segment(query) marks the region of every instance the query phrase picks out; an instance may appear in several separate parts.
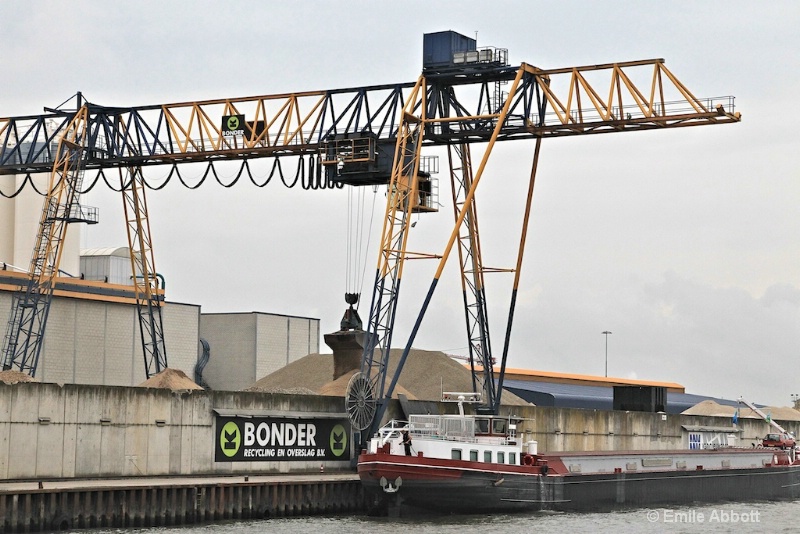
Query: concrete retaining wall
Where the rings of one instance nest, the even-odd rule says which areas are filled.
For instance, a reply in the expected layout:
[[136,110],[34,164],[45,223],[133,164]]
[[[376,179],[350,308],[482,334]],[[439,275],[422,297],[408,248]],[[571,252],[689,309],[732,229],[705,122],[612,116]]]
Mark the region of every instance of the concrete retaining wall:
[[[213,408],[273,412],[308,412],[344,414],[342,398],[235,392],[173,392],[169,390],[123,387],[21,383],[13,385],[0,384],[0,479],[27,479],[244,473],[269,473],[319,470],[319,462],[214,462],[215,429]],[[349,462],[326,462],[328,469],[349,467]]]
[[[682,426],[726,427],[733,428],[732,418],[673,415],[653,413],[592,410],[546,407],[504,407],[503,415],[514,414],[526,420],[517,426],[517,433],[524,435],[524,440],[537,440],[540,452],[596,450],[648,450],[689,449],[687,438],[688,434]],[[736,434],[739,446],[749,446],[760,443],[762,438],[771,430],[765,421],[740,417],[737,427],[744,431]],[[798,435],[800,422],[781,422],[785,429]]]
[[[0,384],[0,480],[182,475],[260,474],[319,471],[319,461],[289,461],[214,462],[216,409],[253,414],[317,413],[343,417],[344,401],[338,397],[289,395],[248,392],[173,392],[169,390],[111,386],[65,385],[34,383],[22,383],[13,385]],[[682,425],[732,426],[730,419],[678,416],[631,412],[613,412],[540,407],[503,407],[507,412],[526,419],[517,428],[525,440],[537,440],[541,451],[688,448]],[[762,421],[741,419],[744,446],[767,434],[767,425]],[[326,461],[325,470],[347,469],[350,461]],[[399,417],[399,404],[393,402],[389,410],[392,417]],[[449,403],[439,408],[453,411],[455,407]],[[788,430],[799,431],[796,422]]]

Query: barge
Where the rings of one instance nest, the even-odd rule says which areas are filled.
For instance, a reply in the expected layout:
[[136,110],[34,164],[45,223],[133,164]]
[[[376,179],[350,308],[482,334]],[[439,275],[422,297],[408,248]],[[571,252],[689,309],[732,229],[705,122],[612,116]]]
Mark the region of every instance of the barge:
[[[446,513],[504,512],[537,510],[582,511],[729,501],[794,499],[800,495],[800,465],[793,450],[727,447],[699,450],[612,451],[538,453],[536,442],[523,443],[517,439],[515,421],[494,416],[468,416],[464,414],[462,395],[458,415],[411,415],[408,422],[393,421],[379,430],[359,457],[357,466],[361,482],[377,510],[387,511],[411,507]],[[404,443],[406,432],[411,441],[408,451]]]

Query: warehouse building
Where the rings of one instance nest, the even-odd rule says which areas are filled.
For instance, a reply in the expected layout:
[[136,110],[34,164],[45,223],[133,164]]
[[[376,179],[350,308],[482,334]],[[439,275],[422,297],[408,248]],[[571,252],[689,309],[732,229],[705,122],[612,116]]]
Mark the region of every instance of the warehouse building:
[[[683,385],[677,383],[609,377],[520,369],[507,369],[504,384],[505,388],[520,397],[539,406],[608,410],[619,409],[619,397],[621,391],[635,391],[647,396],[653,394],[664,396],[658,409],[651,410],[674,414],[679,414],[701,402],[711,400],[720,405],[736,407],[737,401],[686,393]],[[615,405],[615,389],[618,397]]]
[[[36,376],[41,382],[133,386],[138,385],[146,379],[136,303],[132,285],[60,276],[57,281]],[[319,351],[319,320],[266,313],[228,314],[202,314],[200,305],[167,301],[163,309],[164,339],[170,367],[181,370],[194,379],[200,351],[199,340],[207,338],[210,346],[210,358],[203,378],[212,389],[239,389],[254,382],[258,377],[307,354]],[[12,295],[27,279],[27,274],[6,268],[0,271],[0,324],[7,325],[11,309]],[[111,254],[107,265],[112,266],[120,249],[108,249]],[[93,263],[103,263],[94,250],[89,257]]]

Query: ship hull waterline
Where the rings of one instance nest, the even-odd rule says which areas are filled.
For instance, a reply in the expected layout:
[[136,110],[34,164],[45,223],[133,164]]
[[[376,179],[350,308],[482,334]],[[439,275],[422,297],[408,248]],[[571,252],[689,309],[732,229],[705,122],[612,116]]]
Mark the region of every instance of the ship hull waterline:
[[542,474],[476,467],[473,462],[411,457],[382,454],[361,454],[358,470],[364,489],[373,497],[376,511],[405,506],[441,513],[467,513],[512,512],[547,510],[560,511],[604,511],[640,507],[705,503],[769,500],[788,500],[800,497],[800,465],[780,465],[764,467],[683,471],[629,472],[582,474]]

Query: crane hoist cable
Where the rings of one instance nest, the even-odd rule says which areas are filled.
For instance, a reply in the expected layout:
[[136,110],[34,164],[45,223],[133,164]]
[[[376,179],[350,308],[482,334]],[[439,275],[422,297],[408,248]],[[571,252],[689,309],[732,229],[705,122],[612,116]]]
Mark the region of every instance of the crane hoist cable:
[[345,288],[345,300],[349,307],[346,311],[341,322],[341,330],[362,330],[362,322],[358,314],[359,297],[363,289],[370,240],[374,218],[375,204],[377,196],[377,186],[372,186],[373,195],[368,224],[365,217],[366,187],[350,187],[348,191],[347,210]]
[[373,196],[372,199],[372,205],[370,209],[370,219],[368,227],[367,238],[362,242],[366,243],[366,247],[364,249],[363,261],[361,262],[362,268],[360,277],[359,292],[362,292],[366,273],[367,260],[369,257],[369,244],[371,241],[371,235],[374,223],[375,208],[377,197],[378,186],[376,185],[372,187]]
[[347,210],[346,251],[345,288],[347,293],[360,293],[361,287],[359,278],[359,274],[361,263],[361,251],[363,246],[362,239],[363,233],[364,199],[363,188],[348,187]]

